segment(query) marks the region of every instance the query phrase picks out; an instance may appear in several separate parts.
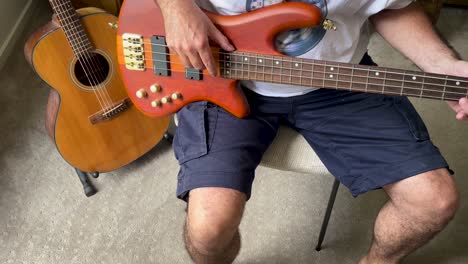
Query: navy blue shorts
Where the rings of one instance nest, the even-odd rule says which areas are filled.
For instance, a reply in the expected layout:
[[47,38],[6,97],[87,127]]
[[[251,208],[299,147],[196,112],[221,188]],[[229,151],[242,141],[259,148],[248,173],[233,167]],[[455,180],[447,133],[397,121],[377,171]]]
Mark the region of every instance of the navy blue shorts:
[[262,96],[244,88],[252,112],[247,118],[239,119],[217,106],[207,102],[198,102],[185,106],[178,114],[179,125],[174,140],[174,152],[180,164],[178,179],[177,196],[185,201],[190,190],[202,187],[220,187],[236,189],[250,196],[256,168],[260,162],[263,154],[275,137],[279,126],[284,124],[290,126],[302,134],[331,173],[356,196],[364,193],[421,173],[448,166],[438,149],[431,141],[427,130],[422,120],[412,105],[406,97],[320,89],[304,95],[284,98]]

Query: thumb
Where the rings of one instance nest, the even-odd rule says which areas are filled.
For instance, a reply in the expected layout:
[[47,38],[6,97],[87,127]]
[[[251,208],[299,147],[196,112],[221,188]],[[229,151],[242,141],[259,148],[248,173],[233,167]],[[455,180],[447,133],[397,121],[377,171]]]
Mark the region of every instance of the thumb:
[[209,35],[210,39],[216,43],[223,49],[227,51],[234,51],[235,49],[230,43],[229,41],[224,34],[219,31],[213,24],[212,26],[209,33]]

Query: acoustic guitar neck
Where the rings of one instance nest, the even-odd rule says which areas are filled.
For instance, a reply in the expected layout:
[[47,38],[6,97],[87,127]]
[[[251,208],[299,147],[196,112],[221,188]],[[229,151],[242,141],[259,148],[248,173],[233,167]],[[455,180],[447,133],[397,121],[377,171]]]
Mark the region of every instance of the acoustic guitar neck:
[[82,54],[88,53],[94,49],[93,45],[89,39],[80,21],[75,9],[72,4],[70,0],[49,0],[50,4],[52,7],[56,16],[60,23],[61,27],[64,32],[69,43],[74,52],[74,54],[78,56]]

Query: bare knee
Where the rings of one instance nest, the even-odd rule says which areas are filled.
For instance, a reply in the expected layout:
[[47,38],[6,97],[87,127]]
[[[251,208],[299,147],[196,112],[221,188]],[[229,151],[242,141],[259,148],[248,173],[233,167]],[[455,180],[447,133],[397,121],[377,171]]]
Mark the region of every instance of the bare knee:
[[[195,250],[199,253],[205,255],[216,255],[222,253],[232,245],[234,239],[239,239],[238,228],[242,216],[245,200],[245,196],[239,193],[235,193],[231,190],[215,190],[215,192],[211,192],[204,189],[201,197],[200,193],[196,191],[190,194],[190,198],[188,214],[185,229],[185,235],[187,246]],[[209,198],[209,202],[205,201]]]
[[436,190],[432,196],[428,198],[427,205],[431,206],[430,213],[437,224],[442,225],[446,225],[449,221],[453,219],[458,209],[459,205],[459,195],[457,189],[452,189],[446,190],[439,192]]
[[419,175],[414,178],[409,180],[409,184],[404,191],[399,191],[399,197],[394,196],[392,199],[396,206],[406,211],[408,215],[412,215],[416,219],[424,222],[436,228],[443,228],[454,216],[459,206],[459,195],[454,180],[444,168]]
[[186,242],[190,244],[190,246],[198,252],[204,255],[215,255],[223,252],[231,243],[238,231],[238,226],[234,223],[221,219],[206,218],[202,219],[198,219],[194,221],[187,222],[185,229],[186,237]]

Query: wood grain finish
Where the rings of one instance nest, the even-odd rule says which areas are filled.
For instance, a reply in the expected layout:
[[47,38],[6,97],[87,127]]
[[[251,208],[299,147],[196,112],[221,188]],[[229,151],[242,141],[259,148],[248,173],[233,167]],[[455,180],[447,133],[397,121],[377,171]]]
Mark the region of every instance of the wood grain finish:
[[[185,105],[195,101],[207,100],[216,103],[237,117],[245,117],[249,112],[249,107],[243,94],[238,88],[238,81],[210,76],[207,71],[203,71],[203,79],[199,81],[186,79],[184,73],[185,69],[180,59],[171,52],[170,58],[171,76],[167,77],[154,75],[153,71],[151,37],[155,35],[160,36],[165,36],[164,23],[159,8],[153,0],[133,0],[124,2],[119,17],[119,24],[117,44],[117,50],[121,73],[130,98],[139,109],[146,114],[155,117],[160,117],[176,112]],[[223,16],[212,13],[207,13],[216,26],[230,39],[238,51],[255,51],[264,54],[278,54],[273,45],[273,39],[279,33],[285,30],[303,27],[311,27],[320,24],[320,12],[318,8],[309,4],[296,2],[275,5],[237,16]],[[134,33],[143,36],[145,44],[146,70],[139,72],[126,69],[123,54],[122,37],[123,33]],[[169,104],[165,104],[160,107],[152,107],[151,102],[180,91],[183,100],[175,100]],[[162,93],[149,93],[149,87],[157,82],[162,88]],[[144,98],[138,98],[135,93],[142,88],[147,90],[148,96]],[[216,47],[214,49],[215,60],[219,58]]]
[[[167,129],[170,118],[154,119],[143,115],[135,107],[131,107],[127,110],[109,121],[92,125],[87,117],[101,110],[94,92],[82,89],[74,82],[72,66],[77,60],[62,30],[54,23],[50,23],[31,36],[26,45],[25,50],[26,57],[41,78],[55,90],[50,93],[46,122],[47,129],[63,158],[73,166],[87,172],[104,172],[116,169],[136,159],[148,151],[160,141]],[[98,51],[107,57],[111,66],[111,73],[106,82],[107,91],[112,101],[119,101],[128,97],[117,69],[117,62],[115,46],[116,31],[108,24],[116,22],[117,18],[100,10],[87,8],[82,10],[78,10],[80,20],[91,42]]]
[[[225,78],[211,77],[205,70],[201,79],[192,80],[184,76],[185,68],[181,60],[170,50],[168,55],[164,43],[152,42],[151,36],[165,37],[164,22],[159,9],[153,0],[133,0],[125,1],[121,11],[117,47],[120,68],[131,99],[141,111],[152,116],[162,116],[175,112],[188,103],[201,100],[210,101],[222,107],[237,117],[245,117],[248,113],[248,107],[241,92],[236,89],[238,80],[245,80],[299,86],[305,89],[322,88],[425,98],[456,101],[463,97],[468,98],[468,78],[379,67],[365,66],[327,61],[288,57],[280,54],[274,48],[274,38],[279,33],[291,29],[317,26],[320,22],[320,11],[314,6],[306,3],[290,2],[269,6],[243,14],[231,16],[224,16],[206,12],[215,25],[226,35],[236,48],[235,52],[226,52],[213,47],[214,57],[217,63],[219,76]],[[139,36],[143,37],[145,63],[143,71],[136,71],[132,68],[127,69],[128,58],[123,55],[124,47],[140,42]],[[153,82],[161,86],[161,92],[150,93],[145,97],[138,97],[136,92],[141,89],[147,89]],[[159,101],[175,93],[181,93],[183,99],[155,106],[150,103]],[[169,67],[171,75],[163,76],[153,73],[153,68],[159,68]],[[129,33],[137,36],[127,37]]]

